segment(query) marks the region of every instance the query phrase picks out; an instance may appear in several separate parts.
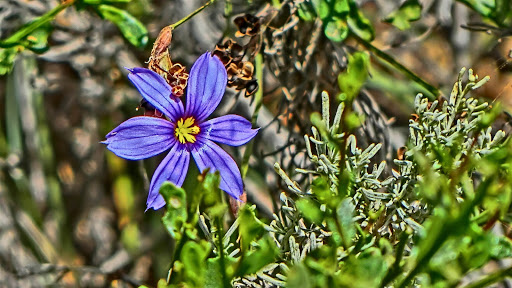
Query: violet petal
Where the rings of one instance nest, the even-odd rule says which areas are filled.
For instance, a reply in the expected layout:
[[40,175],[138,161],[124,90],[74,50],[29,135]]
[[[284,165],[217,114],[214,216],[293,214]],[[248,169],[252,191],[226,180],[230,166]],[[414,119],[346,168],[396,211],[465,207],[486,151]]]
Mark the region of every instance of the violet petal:
[[149,209],[157,210],[161,208],[165,205],[165,201],[159,191],[161,185],[166,181],[169,181],[180,188],[185,179],[188,169],[190,158],[190,154],[183,146],[178,143],[173,147],[169,153],[158,166],[153,175],[150,185],[149,193],[147,201],[147,207],[146,211]]
[[106,135],[106,140],[101,143],[106,144],[108,149],[118,156],[130,160],[139,160],[151,157],[161,153],[171,148],[176,141],[173,135],[174,125],[169,121],[160,118],[139,116],[129,119],[118,126]]
[[132,69],[128,69],[131,73],[127,76],[145,99],[158,110],[174,122],[183,115],[184,109],[182,102],[178,97],[173,96],[171,88],[163,78],[155,72],[148,69],[136,67]]
[[219,171],[221,179],[220,184],[220,188],[234,198],[239,199],[243,192],[243,185],[241,175],[238,167],[232,157],[219,146],[211,141],[207,140],[198,140],[197,145],[191,151],[193,157],[200,171],[203,172],[205,168],[210,168],[211,173]]
[[188,81],[186,115],[189,116],[193,116],[200,122],[207,118],[217,107],[221,100],[224,94],[227,82],[227,73],[225,68],[221,61],[216,57],[207,52],[198,58],[191,69]]
[[252,125],[248,120],[238,115],[231,114],[229,115],[225,115],[217,118],[211,119],[201,124],[200,123],[200,128],[205,138],[213,141],[232,146],[239,146],[244,144],[251,140],[257,133],[259,129],[251,129]]

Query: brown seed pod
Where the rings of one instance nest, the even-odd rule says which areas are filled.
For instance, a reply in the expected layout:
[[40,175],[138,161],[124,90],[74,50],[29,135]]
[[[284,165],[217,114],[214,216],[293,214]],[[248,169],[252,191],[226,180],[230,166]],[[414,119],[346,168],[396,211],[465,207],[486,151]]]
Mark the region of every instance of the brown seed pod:
[[168,26],[162,29],[153,46],[153,48],[149,59],[148,68],[162,76],[172,88],[173,95],[180,97],[183,95],[185,87],[186,87],[189,75],[186,71],[185,67],[178,63],[173,64],[170,56],[169,49],[172,38],[172,28]]
[[236,37],[251,36],[253,36],[259,33],[260,31],[261,24],[260,19],[262,18],[254,16],[250,14],[244,14],[246,15],[236,17],[234,20],[235,25],[238,27],[238,31],[235,34]]
[[233,87],[237,90],[241,90],[246,89],[245,94],[246,97],[254,94],[258,87],[257,81],[254,77],[254,65],[249,61],[245,61],[244,56],[246,48],[233,41],[232,39],[228,39],[221,43],[217,44],[212,54],[218,57],[222,62],[226,68],[228,78],[227,85],[229,87]]

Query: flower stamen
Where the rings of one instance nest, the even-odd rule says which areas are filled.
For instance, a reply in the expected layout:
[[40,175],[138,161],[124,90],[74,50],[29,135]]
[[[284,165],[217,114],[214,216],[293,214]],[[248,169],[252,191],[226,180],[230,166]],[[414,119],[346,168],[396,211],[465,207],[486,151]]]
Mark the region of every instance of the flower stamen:
[[181,118],[177,121],[177,122],[175,130],[175,136],[180,143],[184,144],[188,142],[189,143],[194,143],[196,140],[195,134],[196,136],[200,131],[200,130],[199,126],[195,125],[194,126],[195,121],[194,117],[189,117],[185,119]]

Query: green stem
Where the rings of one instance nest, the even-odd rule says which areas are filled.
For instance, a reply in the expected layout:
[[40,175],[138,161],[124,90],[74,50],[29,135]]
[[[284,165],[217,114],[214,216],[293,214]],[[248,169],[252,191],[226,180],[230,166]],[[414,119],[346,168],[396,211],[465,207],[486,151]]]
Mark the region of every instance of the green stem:
[[351,36],[355,38],[356,40],[370,51],[379,57],[387,62],[403,74],[423,87],[435,97],[428,97],[433,99],[441,95],[441,91],[425,81],[424,80],[397,61],[390,55],[386,53],[374,46],[369,42],[365,40],[360,37],[355,33],[351,33]]
[[[259,109],[260,110],[262,106],[263,90],[263,58],[260,52],[255,57],[255,64],[256,78],[259,83],[259,88],[255,94],[255,108],[251,121],[254,127],[256,124],[259,113]],[[241,169],[242,178],[245,178],[247,171],[248,171],[249,159],[252,154],[254,144],[254,140],[251,140],[248,144],[244,153],[242,162]]]
[[406,245],[409,238],[409,234],[405,231],[401,233],[399,242],[397,247],[396,252],[395,260],[392,266],[388,271],[381,284],[380,287],[384,288],[385,287],[400,274],[401,270],[400,269],[400,263],[402,260],[405,248]]
[[180,257],[181,252],[186,242],[189,240],[187,235],[186,231],[184,231],[182,236],[180,240],[179,240],[174,252],[173,255],[171,263],[171,267],[169,272],[169,276],[168,283],[176,283],[176,282],[178,278],[174,277],[173,279],[172,274],[172,269],[174,268],[174,264]]
[[24,38],[29,35],[37,29],[48,22],[52,21],[58,13],[70,6],[74,4],[75,0],[70,0],[63,3],[59,5],[45,14],[39,17],[24,25],[17,31],[6,39],[1,41],[0,42],[0,47],[7,48],[15,46],[20,44],[19,42]]
[[[346,236],[347,235],[344,235],[342,226],[337,215],[332,215],[333,219],[334,219],[337,231],[340,236],[341,240],[344,249],[348,254],[348,250],[350,246],[349,238],[348,240]],[[336,253],[334,253],[334,259],[336,259]]]
[[488,275],[485,277],[468,285],[464,286],[464,288],[473,288],[488,287],[490,284],[495,283],[505,278],[506,277],[511,277],[512,275],[512,267],[510,267],[505,269],[499,270],[492,274]]
[[222,225],[223,225],[221,217],[216,217],[215,219],[215,223],[217,227],[217,247],[219,255],[220,267],[222,278],[223,287],[231,287],[230,285],[230,281],[226,274],[226,270],[225,259],[223,241],[223,232]]
[[177,27],[190,19],[207,7],[215,2],[217,0],[210,0],[202,6],[197,9],[185,17],[173,24],[172,24],[168,26],[172,29],[178,28]]
[[408,287],[409,284],[423,268],[427,267],[430,260],[441,247],[444,242],[448,239],[450,231],[449,227],[453,226],[449,224],[443,228],[446,229],[439,229],[436,235],[429,234],[429,238],[434,237],[434,241],[430,241],[428,246],[427,244],[422,250],[427,252],[420,257],[419,258],[414,267],[407,275],[396,287],[403,288]]

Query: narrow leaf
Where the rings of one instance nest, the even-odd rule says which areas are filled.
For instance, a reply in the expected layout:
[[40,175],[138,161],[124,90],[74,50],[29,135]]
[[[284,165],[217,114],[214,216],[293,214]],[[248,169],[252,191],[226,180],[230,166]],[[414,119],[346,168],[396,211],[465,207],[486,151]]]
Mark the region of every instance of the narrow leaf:
[[148,32],[146,28],[143,24],[130,14],[125,11],[109,5],[99,5],[98,8],[99,13],[106,19],[112,22],[117,25],[124,37],[133,45],[139,47],[143,47],[147,44],[148,40]]

